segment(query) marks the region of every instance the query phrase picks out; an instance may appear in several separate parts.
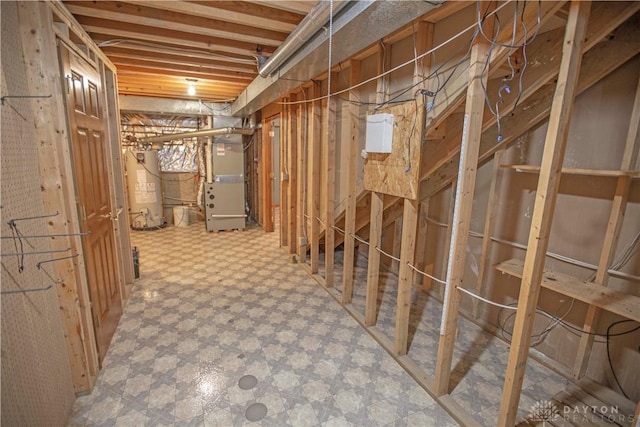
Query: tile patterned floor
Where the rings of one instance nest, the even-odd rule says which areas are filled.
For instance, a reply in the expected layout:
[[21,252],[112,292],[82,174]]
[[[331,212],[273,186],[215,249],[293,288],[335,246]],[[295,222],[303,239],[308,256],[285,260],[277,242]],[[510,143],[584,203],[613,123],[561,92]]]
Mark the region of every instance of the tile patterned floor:
[[[483,330],[463,317],[459,317],[458,332],[454,348],[453,369],[451,376],[452,396],[463,408],[483,425],[492,426],[496,424],[508,358],[509,347],[505,342]],[[435,366],[442,310],[442,303],[415,288],[412,291],[411,302],[408,356],[432,379],[435,377]],[[533,405],[540,400],[548,400],[557,393],[566,389],[570,382],[565,378],[530,358],[528,362],[518,414],[518,422],[525,421]],[[395,329],[395,317],[398,276],[387,271],[381,271],[378,298],[378,316],[376,325],[389,340],[393,340]],[[354,272],[354,289],[352,306],[364,316],[367,269],[367,258],[361,254],[357,254]],[[343,253],[337,250],[335,262],[335,287],[330,290],[340,297],[342,293],[342,267]],[[324,271],[320,268],[320,274],[324,276]],[[323,267],[323,259],[319,264]]]
[[[69,426],[152,426],[175,425],[239,426],[246,425],[281,426],[452,426],[457,424],[396,363],[299,265],[293,264],[278,247],[278,234],[267,234],[256,228],[245,231],[214,234],[207,233],[200,223],[184,228],[171,227],[149,232],[133,232],[134,243],[140,248],[142,278],[137,283],[126,307],[92,394],[76,399]],[[245,409],[253,402],[263,402],[268,409],[267,417],[255,423],[245,419]],[[238,380],[245,375],[254,375],[258,380],[257,387],[245,391],[238,388]]]

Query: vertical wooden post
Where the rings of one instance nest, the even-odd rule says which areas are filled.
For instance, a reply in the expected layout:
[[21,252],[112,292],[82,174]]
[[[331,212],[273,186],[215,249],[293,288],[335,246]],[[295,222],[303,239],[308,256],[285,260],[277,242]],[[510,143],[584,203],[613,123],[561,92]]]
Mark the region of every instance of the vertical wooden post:
[[[452,230],[443,307],[435,380],[435,393],[440,396],[448,393],[449,382],[460,300],[460,295],[456,288],[461,286],[465,268],[466,255],[477,169],[479,145],[481,140],[484,106],[484,97],[482,85],[486,87],[487,75],[485,65],[489,59],[489,43],[480,37],[472,47],[469,72],[469,84],[466,101],[459,169],[456,191]],[[494,30],[485,28],[485,33],[491,34]]]
[[[417,24],[416,31],[414,35],[415,39],[415,48],[418,55],[422,54],[433,47],[434,24],[429,22],[422,21]],[[431,55],[428,55],[418,60],[417,59],[414,69],[413,83],[422,88],[425,88],[428,80],[423,80],[429,75],[431,66]]]
[[[604,241],[601,252],[594,282],[606,287],[609,279],[608,269],[614,257],[627,205],[631,183],[630,176],[620,176],[618,180]],[[577,355],[573,369],[573,376],[577,379],[583,376],[587,369],[595,335],[591,334],[597,326],[601,310],[590,304],[585,318],[582,335],[579,343]],[[621,166],[621,170],[630,170],[635,167],[639,149],[640,141],[638,137],[640,124],[640,81],[639,79],[635,98]]]
[[[418,231],[417,231],[415,255],[414,256],[416,264],[416,268],[419,270],[424,271],[425,267],[425,261],[428,223],[427,221],[429,205],[429,198],[419,205]],[[414,283],[418,285],[424,282],[422,279],[427,277],[422,275],[416,276],[414,274]]]
[[[320,165],[321,123],[321,101],[313,101],[311,108],[311,116],[309,120],[309,193],[311,204],[311,209],[309,213],[311,226],[310,240],[311,250],[310,258],[311,264],[311,273],[314,274],[318,272],[319,258],[319,247],[320,223],[319,219],[321,202],[320,183]],[[311,98],[317,98],[321,96],[319,83],[314,83]]]
[[288,159],[289,130],[289,97],[285,97],[281,100],[284,102],[281,106],[280,112],[279,147],[280,168],[274,172],[274,179],[280,181],[280,194],[273,195],[279,200],[279,228],[280,246],[284,247],[288,246],[289,231],[288,230],[288,216],[289,210],[288,205],[289,181],[283,179],[285,170],[287,169]]
[[[357,178],[358,156],[360,129],[360,106],[355,102],[359,100],[360,91],[359,88],[354,88],[349,93],[349,101],[351,101],[348,107],[349,115],[349,125],[348,149],[347,154],[348,158],[347,167],[347,197],[344,224],[345,222],[344,249],[343,274],[343,287],[342,304],[348,304],[352,301],[353,287],[354,255],[355,243],[355,239],[350,236],[355,233],[357,193]],[[361,76],[361,65],[359,60],[350,60],[349,83],[350,87],[360,82]]]
[[[444,248],[450,248],[453,233],[456,198],[457,179],[454,179],[451,185],[451,192],[449,200],[449,206],[447,220],[447,226],[445,230],[445,239]],[[441,271],[443,272],[442,276],[446,278],[450,257],[450,253],[446,252],[443,255]],[[445,291],[444,287],[439,284],[437,288],[438,297],[443,300]]]
[[[399,257],[400,251],[401,251],[403,222],[402,218],[399,218],[394,221],[393,226],[394,230],[393,235],[392,247],[391,248],[391,253],[395,256]],[[399,271],[399,262],[392,259],[390,264],[392,272]]]
[[498,417],[498,425],[514,425],[515,421],[523,382],[537,303],[559,183],[561,174],[561,170],[582,57],[582,48],[591,5],[589,1],[573,1],[570,8],[563,47],[563,52],[558,79],[551,110],[540,172],[523,271],[518,304],[504,385],[501,405]]
[[[500,166],[503,162],[504,149],[500,149],[494,154],[492,169],[492,179],[490,185],[482,243],[481,249],[481,253],[479,261],[479,269],[477,281],[475,289],[476,293],[480,294],[482,289],[484,280],[490,257],[492,244],[491,237],[493,233],[497,211],[501,171]],[[474,298],[472,312],[474,318],[478,318],[479,305],[479,301]]]
[[261,207],[263,226],[265,232],[274,232],[273,222],[272,195],[272,178],[273,174],[272,153],[272,148],[270,132],[273,123],[268,119],[263,117],[262,124],[262,140],[260,169],[261,195],[260,205]]
[[378,286],[379,280],[380,253],[377,249],[381,243],[383,211],[384,211],[383,194],[375,192],[371,192],[371,216],[369,230],[369,241],[368,264],[367,284],[365,306],[365,326],[375,326],[377,315],[376,311],[377,307]]
[[[288,125],[287,152],[287,163],[288,167],[287,174],[288,190],[287,194],[288,220],[287,229],[288,233],[287,240],[290,254],[296,254],[297,240],[299,235],[297,232],[297,209],[298,207],[297,190],[297,113],[298,105],[293,104],[289,106],[287,114]],[[296,94],[292,94],[289,99],[294,103],[297,99]]]
[[[337,97],[329,97],[327,100],[327,109],[325,115],[325,124],[323,132],[325,143],[323,149],[323,154],[325,158],[326,172],[325,176],[326,206],[324,215],[325,227],[325,287],[332,287],[334,282],[335,239],[335,232],[334,228],[335,218],[335,180],[336,170],[335,166],[336,122]],[[330,70],[331,76],[331,80],[337,82],[337,73]]]
[[[297,161],[297,230],[298,241],[296,243],[298,262],[302,263],[306,262],[306,255],[308,242],[307,239],[307,230],[305,214],[305,208],[307,200],[307,181],[306,177],[307,169],[307,104],[299,104],[297,111],[297,137],[296,141]],[[302,100],[306,99],[305,89],[303,87],[300,93]]]
[[414,272],[409,264],[413,265],[414,261],[418,216],[418,200],[413,200],[405,199],[404,203],[400,257],[399,268],[399,282],[396,315],[396,324],[394,350],[397,355],[405,355],[408,350],[408,336],[411,296],[411,289],[413,280]]

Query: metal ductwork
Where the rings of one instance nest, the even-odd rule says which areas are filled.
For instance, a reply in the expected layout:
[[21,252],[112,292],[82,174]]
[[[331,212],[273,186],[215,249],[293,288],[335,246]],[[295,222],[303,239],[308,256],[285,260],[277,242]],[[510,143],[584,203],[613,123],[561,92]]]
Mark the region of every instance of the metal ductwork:
[[[340,14],[334,14],[332,39],[333,43],[331,63],[336,64],[343,61],[389,34],[441,5],[442,4],[422,1],[387,0],[362,1],[334,2],[334,10],[340,9]],[[231,115],[236,116],[246,116],[259,110],[299,86],[301,82],[306,82],[327,71],[328,60],[327,56],[329,31],[316,31],[314,35],[305,35],[309,38],[296,49],[290,48],[289,56],[281,58],[283,62],[272,70],[263,67],[260,73],[238,97],[231,106]],[[314,18],[319,29],[326,24],[329,15],[327,9],[324,21],[318,17]],[[328,9],[329,1],[318,2]],[[279,48],[272,57],[280,55]]]
[[[323,27],[329,21],[331,13],[331,1],[319,1],[316,5],[290,34],[269,59],[260,67],[259,72],[260,76],[264,77],[268,77],[274,72],[292,55]],[[335,16],[349,1],[333,1],[333,15]]]
[[185,138],[200,137],[215,136],[236,134],[247,135],[252,135],[255,131],[252,129],[248,129],[232,127],[224,127],[226,128],[207,129],[196,131],[162,135],[141,139],[138,141],[142,143],[154,143],[165,142]]

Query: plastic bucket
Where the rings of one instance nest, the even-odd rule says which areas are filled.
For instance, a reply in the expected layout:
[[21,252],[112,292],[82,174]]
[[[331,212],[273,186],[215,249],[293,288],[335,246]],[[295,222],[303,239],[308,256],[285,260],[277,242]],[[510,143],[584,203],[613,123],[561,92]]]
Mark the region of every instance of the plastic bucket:
[[187,227],[189,224],[189,208],[185,206],[177,206],[173,208],[174,225],[177,227]]

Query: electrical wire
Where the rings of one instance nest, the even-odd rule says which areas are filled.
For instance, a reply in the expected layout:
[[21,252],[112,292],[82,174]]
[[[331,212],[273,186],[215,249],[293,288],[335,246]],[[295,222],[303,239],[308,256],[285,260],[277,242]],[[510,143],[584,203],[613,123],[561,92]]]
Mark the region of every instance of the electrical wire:
[[[628,320],[621,320],[613,323],[609,325],[607,329],[606,338],[606,347],[607,357],[612,374],[615,381],[623,395],[628,399],[631,400],[623,388],[618,379],[614,369],[611,357],[610,350],[610,337],[613,336],[609,333],[613,327],[619,324],[631,322],[634,320],[626,319]],[[637,327],[628,332],[631,332],[640,329],[640,326]]]
[[[477,23],[473,23],[473,24],[460,31],[459,33],[429,50],[421,54],[417,58],[413,58],[386,71],[376,76],[372,77],[352,86],[335,92],[330,95],[334,96],[349,92],[354,89],[365,85],[394,72],[408,65],[415,63],[415,61],[433,53],[470,31],[476,29],[473,38],[477,37]],[[326,95],[314,98],[297,101],[278,102],[277,104],[284,105],[293,105],[314,102],[326,99]],[[514,1],[515,0],[508,0],[492,11],[488,13],[488,16],[495,14],[502,9]]]

